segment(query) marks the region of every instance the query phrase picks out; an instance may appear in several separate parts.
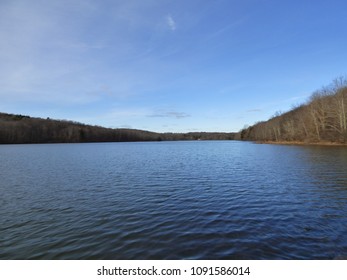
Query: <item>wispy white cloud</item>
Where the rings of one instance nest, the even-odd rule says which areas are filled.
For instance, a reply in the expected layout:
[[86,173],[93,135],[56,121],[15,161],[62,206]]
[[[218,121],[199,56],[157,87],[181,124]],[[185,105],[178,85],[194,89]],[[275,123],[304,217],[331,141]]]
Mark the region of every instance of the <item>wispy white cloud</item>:
[[158,112],[148,115],[147,116],[147,117],[160,118],[170,118],[181,119],[190,117],[192,116],[188,114],[183,112],[171,111],[167,111],[169,112]]
[[166,18],[166,20],[167,24],[172,31],[175,31],[176,29],[176,23],[172,16],[171,15],[167,15]]

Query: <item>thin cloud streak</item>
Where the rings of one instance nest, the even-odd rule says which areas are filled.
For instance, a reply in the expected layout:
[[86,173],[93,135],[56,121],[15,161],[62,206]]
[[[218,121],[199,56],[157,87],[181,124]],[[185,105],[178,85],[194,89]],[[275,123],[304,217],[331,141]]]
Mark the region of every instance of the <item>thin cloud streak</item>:
[[[305,102],[310,92],[329,82],[335,77],[344,73],[346,56],[345,48],[346,40],[342,35],[346,21],[343,12],[347,6],[344,2],[334,5],[321,1],[313,7],[302,5],[303,10],[297,15],[298,0],[272,7],[271,2],[253,3],[246,1],[210,1],[132,0],[123,1],[67,0],[40,1],[4,0],[0,2],[0,87],[1,111],[31,114],[80,120],[86,119],[87,123],[111,126],[130,125],[135,128],[147,127],[153,130],[161,130],[163,124],[169,124],[174,131],[181,131],[194,127],[200,130],[213,130],[218,123],[219,129],[224,131],[241,129],[245,122],[250,124],[256,121],[267,118],[269,114],[278,110],[284,111],[289,109],[293,103]],[[238,121],[238,116],[245,114],[245,119]],[[329,39],[322,41],[321,36]],[[176,128],[171,123],[178,123]],[[312,31],[319,30],[319,34]]]
[[174,31],[176,30],[176,23],[171,15],[168,15],[166,18],[167,23],[171,30]]
[[247,112],[260,112],[264,110],[261,109],[249,109],[251,110],[247,110]]
[[147,117],[156,118],[170,118],[181,119],[190,117],[192,116],[183,112],[169,111],[170,112],[157,113],[149,115],[147,115]]

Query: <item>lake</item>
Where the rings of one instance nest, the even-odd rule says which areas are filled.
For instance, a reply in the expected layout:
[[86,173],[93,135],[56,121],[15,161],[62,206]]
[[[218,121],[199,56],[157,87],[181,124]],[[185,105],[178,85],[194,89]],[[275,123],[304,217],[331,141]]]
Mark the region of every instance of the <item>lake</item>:
[[0,145],[0,259],[336,259],[347,257],[347,147],[266,145],[235,141],[189,141],[183,142],[94,143],[78,144]]

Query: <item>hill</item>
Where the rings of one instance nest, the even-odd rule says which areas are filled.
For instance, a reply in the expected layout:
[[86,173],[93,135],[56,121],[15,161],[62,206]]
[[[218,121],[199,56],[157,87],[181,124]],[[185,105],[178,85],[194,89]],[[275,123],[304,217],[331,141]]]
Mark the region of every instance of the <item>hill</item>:
[[185,140],[233,140],[236,133],[214,133],[202,132],[178,133],[159,133],[141,130],[131,129],[113,129],[96,126],[88,125],[76,122],[64,120],[58,120],[38,118],[15,114],[0,113],[0,144],[13,144],[36,143],[72,143],[95,142],[119,142],[142,141],[162,141]]
[[281,114],[277,114],[268,120],[260,122],[241,131],[241,140],[248,140],[266,142],[290,142],[313,143],[338,143],[347,144],[347,79],[342,77],[335,80],[329,85],[313,93],[307,103],[300,105],[285,113]]

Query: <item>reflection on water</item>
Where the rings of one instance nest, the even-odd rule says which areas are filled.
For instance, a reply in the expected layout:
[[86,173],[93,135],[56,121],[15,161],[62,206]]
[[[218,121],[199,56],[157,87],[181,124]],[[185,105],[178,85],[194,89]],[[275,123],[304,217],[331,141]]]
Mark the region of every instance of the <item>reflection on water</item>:
[[0,145],[0,259],[327,259],[347,257],[347,147],[261,145],[234,141],[197,141],[192,142],[120,143],[29,145]]

